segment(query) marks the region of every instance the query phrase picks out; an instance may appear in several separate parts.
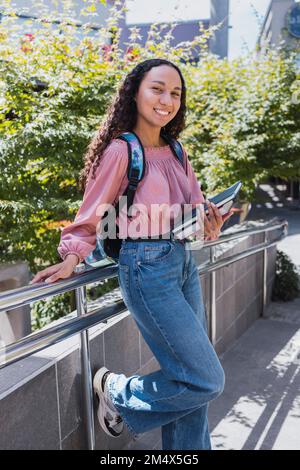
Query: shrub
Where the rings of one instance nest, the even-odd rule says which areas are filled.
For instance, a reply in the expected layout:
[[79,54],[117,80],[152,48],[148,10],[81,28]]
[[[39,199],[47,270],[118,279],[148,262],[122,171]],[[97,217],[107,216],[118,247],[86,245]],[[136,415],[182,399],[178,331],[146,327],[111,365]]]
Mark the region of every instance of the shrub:
[[298,273],[296,267],[292,262],[288,255],[281,251],[277,249],[276,266],[276,273],[275,280],[272,293],[272,300],[275,301],[280,300],[284,301],[288,301],[292,300],[298,296],[300,291],[299,286],[299,278]]
[[[31,323],[33,331],[39,330],[49,324],[53,321],[63,317],[75,310],[76,306],[75,299],[75,290],[61,294],[59,294],[50,298],[38,300],[31,305],[31,316],[32,320]],[[88,286],[86,291],[87,295],[87,301],[98,299],[119,286],[117,277],[99,282],[98,285]]]
[[72,311],[71,304],[71,292],[68,292],[37,301],[31,305],[32,330],[34,331],[42,328],[53,321],[58,319],[66,315]]

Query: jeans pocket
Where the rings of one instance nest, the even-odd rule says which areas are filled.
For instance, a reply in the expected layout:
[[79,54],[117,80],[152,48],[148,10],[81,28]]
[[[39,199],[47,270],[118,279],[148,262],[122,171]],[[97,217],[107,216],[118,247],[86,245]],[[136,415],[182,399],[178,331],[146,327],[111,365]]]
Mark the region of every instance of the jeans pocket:
[[158,262],[163,261],[171,255],[175,247],[175,246],[172,242],[168,241],[165,242],[161,242],[154,246],[152,241],[152,245],[145,245],[143,248],[141,255],[140,264],[144,264]]

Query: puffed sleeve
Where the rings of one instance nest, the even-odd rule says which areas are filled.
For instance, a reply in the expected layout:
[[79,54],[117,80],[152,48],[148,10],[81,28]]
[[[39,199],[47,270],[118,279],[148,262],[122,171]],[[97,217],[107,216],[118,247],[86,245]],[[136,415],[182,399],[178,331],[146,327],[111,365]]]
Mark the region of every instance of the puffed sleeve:
[[124,178],[127,178],[128,152],[126,142],[115,139],[106,147],[101,158],[100,163],[95,172],[95,178],[91,179],[91,171],[90,173],[83,197],[83,201],[77,213],[73,223],[63,229],[61,234],[61,238],[57,250],[61,258],[64,260],[67,254],[73,253],[77,255],[80,261],[84,260],[96,246],[96,228],[101,219],[101,212],[99,209],[99,204],[113,204],[117,198]]
[[[201,186],[199,181],[198,181],[194,171],[188,157],[186,150],[184,148],[184,154],[186,167],[186,171],[189,183],[190,189],[190,199],[189,203],[191,204],[193,208],[198,207],[199,204],[202,204],[206,201],[201,190]],[[204,234],[203,216],[204,212],[203,205],[201,210],[198,221],[199,225],[199,229],[194,233],[193,232],[193,237],[198,240],[203,240]]]
[[185,162],[187,171],[187,176],[189,181],[191,193],[191,197],[190,204],[196,205],[197,204],[204,203],[205,199],[200,188],[201,188],[201,186],[195,174],[191,164],[188,157],[186,150],[184,149]]

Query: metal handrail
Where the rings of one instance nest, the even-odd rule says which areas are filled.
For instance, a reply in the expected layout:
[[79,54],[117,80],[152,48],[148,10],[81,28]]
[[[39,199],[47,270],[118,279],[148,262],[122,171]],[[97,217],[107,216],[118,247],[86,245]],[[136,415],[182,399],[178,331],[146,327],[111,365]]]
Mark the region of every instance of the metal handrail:
[[97,308],[84,315],[66,320],[49,328],[44,329],[34,333],[30,334],[23,338],[5,347],[5,362],[2,362],[4,358],[0,356],[0,369],[27,357],[57,343],[68,338],[73,335],[79,333],[84,329],[87,329],[111,318],[127,310],[126,306],[122,300],[118,300],[111,304],[106,306]]
[[[83,389],[87,436],[89,449],[93,450],[95,446],[93,408],[92,403],[93,399],[92,376],[90,368],[88,329],[93,326],[127,310],[127,308],[122,300],[115,302],[108,306],[101,307],[87,313],[87,307],[85,286],[93,282],[116,277],[118,273],[118,265],[111,263],[104,267],[96,268],[88,268],[85,272],[73,275],[66,279],[60,280],[53,284],[40,283],[35,285],[18,288],[0,294],[0,312],[5,311],[28,304],[40,299],[55,295],[75,289],[77,317],[35,333],[33,333],[18,341],[0,349],[0,369],[31,355],[63,340],[77,333],[81,333],[81,353],[83,380]],[[275,244],[286,236],[288,224],[285,220],[279,223],[272,223],[259,228],[249,229],[230,234],[221,234],[218,240],[206,242],[203,247],[211,247],[211,262],[198,266],[198,274],[211,273],[212,278],[211,316],[211,336],[214,343],[216,327],[216,300],[215,295],[216,285],[215,278],[216,270],[260,251],[264,251],[263,302],[263,312],[266,304],[266,286],[267,248]],[[215,246],[257,233],[264,233],[264,242],[235,255],[216,261]],[[269,243],[267,239],[267,232],[274,231],[282,228],[281,235]]]
[[[107,266],[96,268],[90,268],[82,273],[74,274],[68,278],[59,280],[52,284],[48,284],[43,282],[6,291],[0,295],[0,312],[5,311],[29,304],[35,301],[59,294],[81,287],[96,281],[102,281],[106,279],[117,277],[118,271],[118,265],[113,262]],[[222,244],[246,236],[275,230],[283,227],[285,231],[288,225],[287,221],[282,221],[284,222],[269,225],[259,228],[243,230],[232,234],[221,234],[217,240],[205,242],[204,247],[210,247]]]
[[226,234],[221,234],[217,240],[205,242],[205,247],[209,247],[218,245],[222,243],[234,240],[246,236],[273,231],[280,228],[283,228],[284,234],[287,235],[288,222],[285,220],[281,221],[283,222],[269,224],[259,228],[240,230],[234,233]]
[[282,234],[271,242],[265,242],[250,248],[239,253],[226,258],[219,261],[212,262],[198,266],[198,273],[201,274],[213,272],[219,269],[227,266],[235,262],[245,258],[253,254],[255,254],[268,248],[276,244],[286,236]]

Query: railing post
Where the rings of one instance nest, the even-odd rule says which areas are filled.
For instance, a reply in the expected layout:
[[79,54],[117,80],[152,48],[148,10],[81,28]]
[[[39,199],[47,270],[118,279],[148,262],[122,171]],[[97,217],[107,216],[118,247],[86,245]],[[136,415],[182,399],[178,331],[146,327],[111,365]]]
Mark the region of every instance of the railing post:
[[[89,338],[89,333],[87,328],[80,333],[81,341],[81,360],[82,382],[83,404],[83,409],[87,440],[89,450],[95,450],[95,445],[94,418],[93,411],[93,392],[92,377],[90,361]],[[81,316],[87,313],[86,287],[84,286],[75,289],[76,300],[77,316]]]
[[[263,291],[262,300],[262,316],[264,316],[266,311],[267,301],[267,253],[267,247],[265,247],[263,251],[263,286],[262,293]],[[264,243],[268,242],[267,241],[267,233],[265,230],[264,235]]]
[[[210,336],[212,344],[215,345],[216,343],[216,271],[212,271],[210,277],[210,301],[211,305],[210,312]],[[216,258],[215,253],[216,248],[217,247],[214,246],[210,247],[210,262],[213,264]]]

